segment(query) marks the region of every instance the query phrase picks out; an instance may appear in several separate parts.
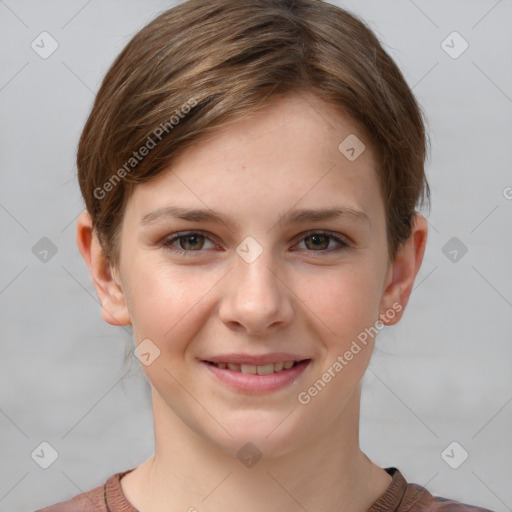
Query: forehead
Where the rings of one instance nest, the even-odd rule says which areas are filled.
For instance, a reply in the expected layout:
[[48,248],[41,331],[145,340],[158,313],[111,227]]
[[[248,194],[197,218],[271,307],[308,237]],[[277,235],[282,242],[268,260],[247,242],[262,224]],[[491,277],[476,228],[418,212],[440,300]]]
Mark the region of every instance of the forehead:
[[365,211],[379,205],[380,195],[373,151],[362,130],[349,118],[312,94],[301,93],[278,97],[266,102],[263,108],[235,120],[199,140],[173,160],[167,171],[163,171],[156,180],[136,186],[128,206],[143,216],[155,209],[170,205],[192,205],[228,211],[235,209],[239,216],[248,215],[283,214],[292,206],[305,208],[342,206]]

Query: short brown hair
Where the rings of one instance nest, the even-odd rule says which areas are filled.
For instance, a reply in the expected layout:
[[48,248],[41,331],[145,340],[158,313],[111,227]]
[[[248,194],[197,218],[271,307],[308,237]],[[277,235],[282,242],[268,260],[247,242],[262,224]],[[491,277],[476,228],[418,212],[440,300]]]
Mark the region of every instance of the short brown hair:
[[430,195],[423,167],[428,143],[421,110],[397,65],[385,51],[370,28],[355,15],[321,0],[187,0],[158,16],[134,36],[114,62],[103,81],[80,139],[77,156],[78,175],[81,191],[106,255],[111,262],[117,262],[117,236],[126,203],[135,185],[155,178],[181,152],[204,135],[264,105],[268,98],[286,93],[311,92],[347,115],[362,128],[377,156],[379,178],[385,206],[389,251],[392,258],[410,235],[416,205]]

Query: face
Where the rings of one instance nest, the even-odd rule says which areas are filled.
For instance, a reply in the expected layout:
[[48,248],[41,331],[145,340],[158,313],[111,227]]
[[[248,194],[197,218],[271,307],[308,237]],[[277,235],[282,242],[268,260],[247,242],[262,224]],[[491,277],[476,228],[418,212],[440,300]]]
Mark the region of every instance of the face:
[[344,410],[357,390],[372,353],[376,322],[394,308],[388,290],[392,277],[392,264],[388,258],[384,205],[369,142],[355,161],[337,148],[352,133],[365,143],[365,137],[352,122],[314,96],[291,96],[279,98],[257,113],[229,125],[182,154],[157,180],[137,186],[127,205],[121,229],[119,265],[117,271],[137,345],[141,343],[147,364],[141,365],[153,388],[155,417],[181,423],[207,441],[232,454],[250,440],[265,453],[283,453],[304,444],[346,421]]

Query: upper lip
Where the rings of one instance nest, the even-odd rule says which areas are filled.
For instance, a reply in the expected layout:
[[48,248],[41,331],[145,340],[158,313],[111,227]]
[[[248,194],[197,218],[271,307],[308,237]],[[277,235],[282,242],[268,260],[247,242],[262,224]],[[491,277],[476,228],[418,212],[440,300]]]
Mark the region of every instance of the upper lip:
[[279,353],[272,353],[261,355],[237,354],[221,354],[204,358],[203,361],[207,361],[215,363],[224,363],[247,364],[259,366],[274,363],[290,361],[300,361],[310,359],[309,357],[301,355],[281,352]]

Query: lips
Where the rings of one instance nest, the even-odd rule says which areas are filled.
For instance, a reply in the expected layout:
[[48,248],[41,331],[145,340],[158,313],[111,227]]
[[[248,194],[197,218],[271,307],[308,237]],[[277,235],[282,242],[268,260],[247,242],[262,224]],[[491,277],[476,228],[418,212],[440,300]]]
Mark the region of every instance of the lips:
[[266,375],[282,371],[291,368],[302,361],[311,359],[306,355],[296,354],[281,352],[279,353],[271,353],[259,355],[244,354],[240,353],[236,354],[222,354],[205,357],[202,361],[216,366],[222,369],[228,369],[235,372],[241,372],[245,374]]
[[257,394],[271,392],[283,388],[297,381],[310,366],[313,359],[296,354],[284,353],[268,354],[261,356],[254,356],[243,354],[228,354],[208,357],[200,360],[201,365],[218,381],[239,392],[251,394]]
[[268,375],[290,369],[301,361],[297,361],[290,360],[286,361],[282,361],[260,365],[250,364],[242,364],[223,362],[216,363],[211,361],[205,361],[221,369],[227,369],[236,372],[240,372],[245,374],[260,375]]
[[293,353],[280,352],[259,355],[243,354],[220,354],[206,357],[200,361],[227,383],[240,386],[247,391],[251,387],[263,389],[277,388],[297,376],[308,366],[312,359],[304,355]]

